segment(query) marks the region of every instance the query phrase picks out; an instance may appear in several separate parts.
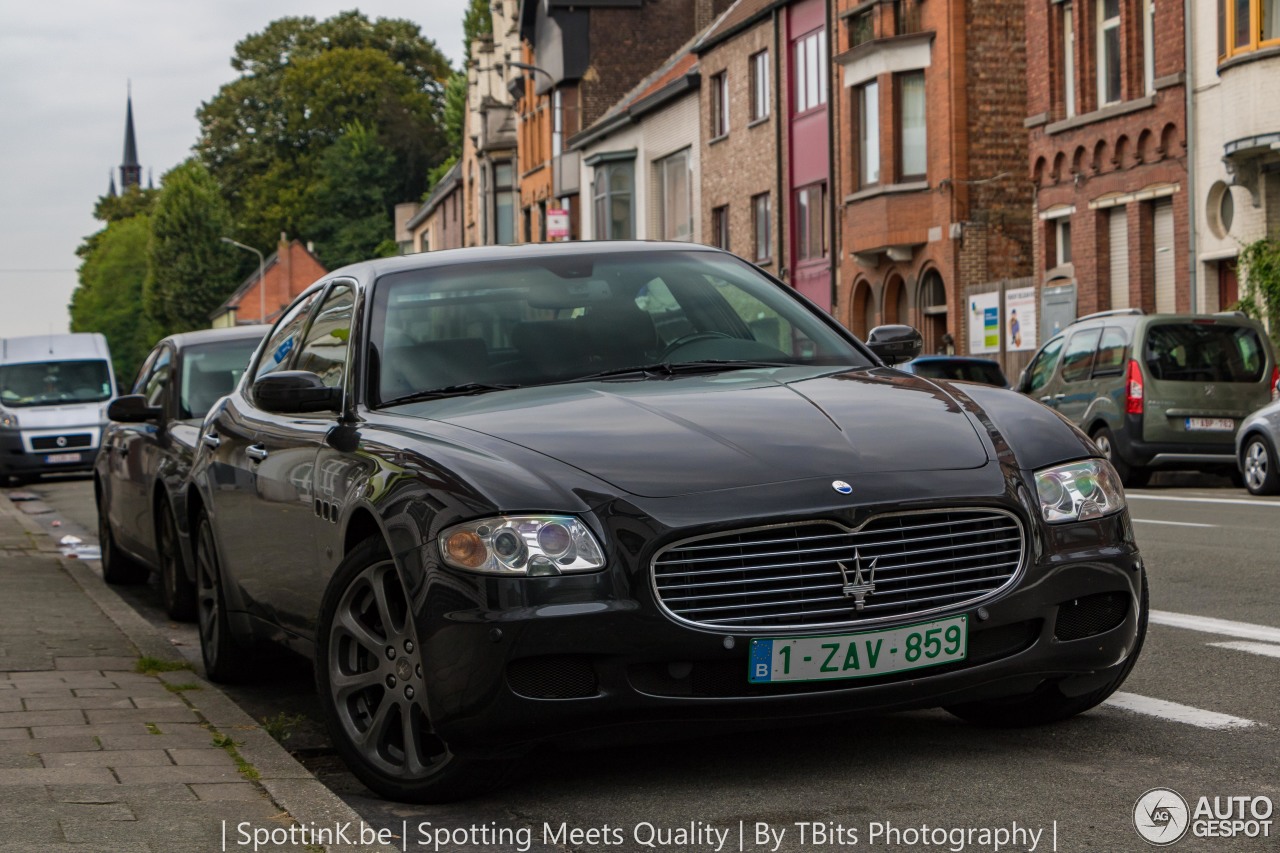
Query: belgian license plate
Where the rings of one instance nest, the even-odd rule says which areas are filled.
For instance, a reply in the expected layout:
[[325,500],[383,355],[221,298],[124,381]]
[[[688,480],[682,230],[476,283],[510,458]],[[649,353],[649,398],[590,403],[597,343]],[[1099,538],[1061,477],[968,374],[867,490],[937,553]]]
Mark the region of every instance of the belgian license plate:
[[1235,423],[1233,419],[1229,418],[1216,418],[1190,417],[1185,419],[1186,430],[1191,431],[1233,431],[1235,428]]
[[959,616],[920,624],[878,631],[841,635],[787,638],[753,639],[751,643],[749,682],[754,683],[835,680],[865,677],[938,665],[965,659],[967,652],[967,616]]
[[81,453],[61,453],[59,454],[50,454],[45,456],[45,463],[49,464],[72,463],[81,461]]

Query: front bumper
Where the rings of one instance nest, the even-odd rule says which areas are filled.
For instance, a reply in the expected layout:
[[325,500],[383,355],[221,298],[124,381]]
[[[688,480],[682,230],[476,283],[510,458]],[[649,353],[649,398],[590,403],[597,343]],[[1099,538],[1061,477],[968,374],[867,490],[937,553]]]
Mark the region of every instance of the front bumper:
[[[99,449],[97,439],[97,427],[92,430],[94,435],[91,447],[57,448],[35,451],[29,450],[21,432],[16,430],[0,430],[0,473],[10,475],[92,471]],[[67,456],[75,455],[75,460],[49,462],[50,457]],[[87,428],[75,431],[87,432]]]
[[[929,668],[842,681],[751,685],[748,679],[750,639],[778,633],[704,629],[678,624],[661,612],[646,583],[647,563],[630,573],[631,596],[606,596],[604,576],[523,580],[543,588],[516,608],[500,606],[513,595],[507,579],[482,579],[473,592],[483,593],[488,606],[460,608],[463,584],[428,583],[417,620],[428,662],[426,709],[437,730],[457,753],[480,756],[509,754],[536,743],[569,736],[626,739],[667,736],[733,721],[753,725],[881,711],[933,707],[1028,693],[1044,682],[1082,677],[1090,683],[1123,667],[1138,645],[1143,568],[1125,511],[1094,522],[1036,529],[1023,576],[1015,585],[978,604],[941,615],[968,615],[970,653],[965,661]],[[796,630],[789,635],[856,633],[885,625],[816,631]],[[679,732],[661,726],[679,722]],[[897,625],[922,621],[907,617]]]

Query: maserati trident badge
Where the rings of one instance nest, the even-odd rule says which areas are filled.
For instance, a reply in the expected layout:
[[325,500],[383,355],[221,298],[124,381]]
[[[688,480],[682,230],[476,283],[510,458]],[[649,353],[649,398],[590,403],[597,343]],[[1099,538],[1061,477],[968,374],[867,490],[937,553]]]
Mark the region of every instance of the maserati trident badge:
[[872,560],[867,576],[864,578],[861,562],[860,555],[855,548],[855,572],[852,583],[850,581],[847,567],[841,562],[837,562],[843,580],[842,593],[845,597],[853,597],[856,611],[863,611],[866,597],[875,591],[875,573],[878,557]]
[[840,480],[836,480],[831,483],[834,490],[841,494],[850,494],[853,490],[851,485],[844,481]]

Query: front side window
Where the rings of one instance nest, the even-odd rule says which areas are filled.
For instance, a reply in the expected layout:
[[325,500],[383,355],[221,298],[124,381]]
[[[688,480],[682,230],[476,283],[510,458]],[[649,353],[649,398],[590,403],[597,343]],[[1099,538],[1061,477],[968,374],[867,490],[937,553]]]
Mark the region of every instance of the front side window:
[[794,86],[794,112],[799,113],[824,105],[827,101],[826,56],[825,30],[817,30],[795,40],[793,49],[794,59],[793,74]]
[[602,240],[620,240],[635,239],[632,203],[634,176],[634,163],[629,161],[602,164],[596,167],[593,188],[595,238]]
[[259,341],[253,338],[224,341],[190,346],[183,350],[179,397],[178,418],[183,419],[201,419],[220,398],[230,393],[240,381]]
[[290,361],[290,357],[300,341],[308,311],[315,298],[315,292],[295,303],[277,323],[260,355],[254,375],[255,382],[272,372],[286,368]]
[[1098,101],[1100,107],[1121,101],[1121,77],[1120,0],[1097,0],[1097,53]]
[[686,149],[656,162],[657,167],[661,197],[660,213],[662,238],[667,240],[688,241],[692,239],[693,224],[692,185],[690,167],[690,151]]
[[68,403],[101,402],[112,397],[111,380],[107,362],[103,360],[65,360],[57,361],[7,364],[0,367],[0,401],[7,407],[19,407]]
[[825,183],[820,183],[804,187],[796,192],[797,256],[799,260],[814,260],[826,256],[825,201]]
[[858,162],[859,186],[871,186],[879,183],[880,177],[879,111],[878,82],[872,81],[856,89],[858,126]]
[[924,179],[927,169],[926,105],[924,71],[917,71],[897,75],[899,106],[897,113],[897,129],[900,179]]
[[295,368],[317,374],[322,380],[326,387],[333,388],[342,387],[345,376],[354,303],[354,292],[352,287],[346,284],[338,284],[331,289],[317,312],[307,332],[305,341],[298,355]]
[[171,352],[166,346],[157,359],[147,380],[146,385],[142,392],[148,406],[153,407],[163,407],[166,396],[166,390],[170,383],[172,360]]
[[768,192],[752,197],[753,213],[754,257],[757,263],[766,262],[771,259],[771,225],[770,196]]
[[710,134],[712,139],[726,135],[729,131],[729,94],[726,73],[722,72],[711,77],[711,87]]
[[1057,338],[1047,343],[1028,368],[1026,392],[1032,393],[1044,387],[1053,377],[1064,342],[1064,338]]
[[768,51],[762,51],[753,55],[750,60],[751,104],[750,118],[754,122],[767,117],[770,113],[769,66],[768,62],[769,56]]

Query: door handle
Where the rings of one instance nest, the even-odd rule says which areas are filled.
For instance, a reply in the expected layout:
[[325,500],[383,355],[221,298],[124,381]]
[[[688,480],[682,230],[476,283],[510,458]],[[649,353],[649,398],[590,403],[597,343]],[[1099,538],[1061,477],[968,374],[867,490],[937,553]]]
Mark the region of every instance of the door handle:
[[221,440],[216,434],[211,433],[207,433],[202,436],[202,440],[205,445],[213,449],[217,449],[220,446]]
[[261,445],[250,445],[245,451],[247,456],[256,461],[261,461],[268,457],[268,451]]

